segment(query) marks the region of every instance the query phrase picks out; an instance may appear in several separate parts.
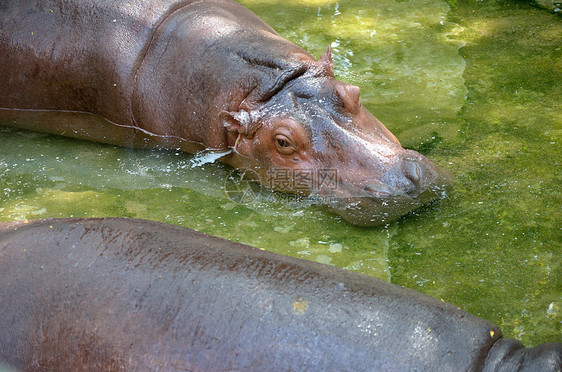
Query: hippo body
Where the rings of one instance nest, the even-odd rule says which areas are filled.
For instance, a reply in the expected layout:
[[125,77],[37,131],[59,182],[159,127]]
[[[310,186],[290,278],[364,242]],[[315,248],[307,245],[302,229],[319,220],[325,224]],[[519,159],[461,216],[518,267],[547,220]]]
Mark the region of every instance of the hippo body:
[[315,197],[350,222],[360,225],[384,224],[443,194],[449,184],[446,173],[417,152],[403,149],[397,139],[360,104],[358,87],[335,80],[330,50],[317,60],[301,48],[284,39],[249,10],[230,0],[192,1],[167,0],[155,2],[136,0],[124,2],[68,0],[40,0],[36,1],[4,0],[0,6],[0,83],[0,124],[46,132],[122,146],[177,149],[191,153],[206,150],[226,153],[222,161],[239,169],[248,176],[275,190]]
[[[15,126],[124,146],[170,147],[192,152],[209,148],[223,150],[227,148],[225,131],[221,130],[217,119],[221,110],[234,110],[259,82],[251,80],[256,74],[254,64],[237,56],[250,46],[225,40],[210,50],[208,44],[216,44],[216,36],[247,28],[256,33],[274,31],[243,7],[232,1],[185,1],[171,0],[155,2],[131,1],[120,5],[106,1],[47,1],[27,2],[8,0],[0,9],[2,22],[0,32],[1,60],[8,67],[1,70],[2,90],[0,97],[3,117],[11,117]],[[173,55],[163,62],[160,48],[166,48],[172,38],[181,39]],[[177,104],[177,93],[182,93],[185,104]],[[234,89],[244,84],[249,85],[244,91]],[[38,115],[47,122],[36,122],[34,115]],[[251,28],[239,22],[251,20]],[[271,44],[271,52],[280,47]],[[166,89],[173,84],[177,89]]]
[[60,371],[164,370],[215,371],[237,370],[250,371],[405,371],[555,371],[561,369],[562,345],[553,343],[526,349],[516,340],[501,338],[501,331],[493,324],[463,311],[454,306],[414,291],[366,276],[321,264],[283,256],[178,227],[150,221],[123,219],[65,219],[0,224],[0,361],[23,371],[55,370]]

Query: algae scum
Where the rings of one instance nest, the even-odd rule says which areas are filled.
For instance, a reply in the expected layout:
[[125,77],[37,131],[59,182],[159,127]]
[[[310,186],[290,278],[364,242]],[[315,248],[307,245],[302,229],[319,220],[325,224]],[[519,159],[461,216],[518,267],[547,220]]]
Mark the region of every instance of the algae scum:
[[0,221],[54,217],[93,217],[114,216],[143,218],[172,223],[288,255],[323,262],[385,279],[448,301],[500,325],[506,335],[532,345],[547,341],[561,341],[561,171],[562,111],[560,107],[562,68],[561,48],[562,22],[559,16],[528,3],[487,1],[471,2],[418,1],[296,1],[243,0],[243,4],[253,10],[286,37],[318,56],[331,44],[338,78],[361,86],[363,103],[396,134],[405,147],[416,149],[456,175],[455,194],[444,200],[422,208],[383,228],[356,228],[313,205],[308,205],[239,181],[239,176],[226,166],[205,162],[206,157],[163,151],[138,151],[0,127]]

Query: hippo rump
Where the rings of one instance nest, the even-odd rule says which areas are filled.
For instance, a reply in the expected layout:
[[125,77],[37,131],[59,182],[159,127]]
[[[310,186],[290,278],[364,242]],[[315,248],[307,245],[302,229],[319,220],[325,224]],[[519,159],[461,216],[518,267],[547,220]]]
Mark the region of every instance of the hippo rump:
[[0,224],[0,360],[22,371],[117,371],[161,370],[167,371],[448,371],[560,371],[562,355],[562,344],[550,343],[527,349],[516,340],[503,338],[497,326],[449,304],[414,291],[363,275],[317,263],[284,256],[210,236],[180,227],[149,221],[126,219],[64,219]]
[[350,222],[359,225],[384,224],[442,195],[449,184],[447,174],[419,153],[402,148],[397,139],[360,103],[360,88],[335,80],[330,49],[318,60],[299,47],[284,39],[254,14],[231,0],[94,1],[90,0],[3,0],[0,4],[0,82],[0,124],[124,146],[152,148],[170,148],[192,153],[205,150],[225,153],[221,160],[274,190],[305,195],[324,204]]

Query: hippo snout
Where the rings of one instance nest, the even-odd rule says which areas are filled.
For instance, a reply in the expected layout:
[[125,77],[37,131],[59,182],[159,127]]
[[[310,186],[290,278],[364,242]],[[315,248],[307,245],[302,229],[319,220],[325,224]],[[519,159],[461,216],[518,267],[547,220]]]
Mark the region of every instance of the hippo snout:
[[428,172],[427,167],[423,167],[422,163],[421,163],[415,159],[405,159],[402,164],[402,170],[406,178],[410,180],[414,185],[419,187],[423,178]]
[[433,164],[427,159],[421,155],[413,151],[408,151],[405,156],[401,157],[395,172],[390,174],[386,179],[376,180],[369,180],[362,189],[367,194],[359,193],[354,196],[361,196],[385,199],[388,198],[406,196],[414,198],[425,191],[438,177],[438,173]]
[[410,150],[402,159],[401,169],[405,178],[411,182],[412,188],[406,191],[410,195],[414,196],[420,192],[423,192],[426,187],[428,186],[438,178],[438,172],[435,165],[422,155]]
[[369,226],[385,224],[392,221],[409,212],[435,199],[444,197],[450,189],[452,177],[448,172],[437,166],[422,155],[412,150],[406,150],[402,155],[397,157],[393,171],[389,172],[386,176],[379,179],[371,179],[361,185],[353,191],[353,184],[347,187],[343,186],[342,197],[332,201],[330,209],[343,217],[347,221],[360,226]]

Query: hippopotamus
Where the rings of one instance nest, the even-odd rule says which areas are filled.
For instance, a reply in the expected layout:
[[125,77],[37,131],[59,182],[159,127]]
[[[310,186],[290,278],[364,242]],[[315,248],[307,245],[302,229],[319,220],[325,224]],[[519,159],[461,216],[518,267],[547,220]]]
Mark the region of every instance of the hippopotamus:
[[224,154],[221,160],[273,190],[310,196],[352,223],[364,226],[385,224],[443,194],[450,183],[450,176],[418,152],[404,149],[394,135],[361,104],[359,87],[335,80],[330,48],[317,60],[308,52],[283,38],[253,13],[232,0],[169,0],[157,1],[129,0],[125,2],[81,0],[3,0],[0,6],[0,82],[0,124],[123,146],[150,148],[169,148],[194,153],[205,150]]
[[526,349],[516,340],[503,338],[497,326],[447,303],[408,289],[364,275],[322,264],[284,256],[207,235],[181,227],[150,221],[108,218],[104,219],[60,219],[0,223],[0,358],[11,367],[25,371],[53,370],[60,371],[160,370],[171,371],[329,371],[560,371],[562,357],[562,343],[548,343]]

